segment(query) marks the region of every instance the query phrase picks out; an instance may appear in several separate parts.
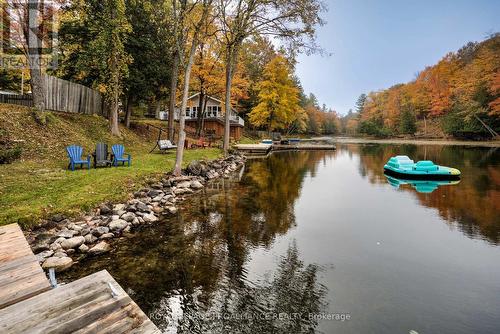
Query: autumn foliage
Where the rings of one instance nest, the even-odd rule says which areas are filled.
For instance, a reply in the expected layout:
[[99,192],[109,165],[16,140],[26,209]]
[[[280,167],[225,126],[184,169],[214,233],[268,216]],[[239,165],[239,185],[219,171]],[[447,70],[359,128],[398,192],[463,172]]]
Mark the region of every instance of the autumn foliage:
[[281,55],[277,55],[265,66],[264,73],[264,80],[258,83],[258,105],[249,113],[249,119],[252,124],[259,127],[265,127],[270,131],[286,129],[295,122],[299,124],[299,128],[304,128],[306,117],[304,110],[299,105],[300,100],[299,91],[293,80],[291,67],[287,59]]
[[[412,129],[416,132],[425,132],[423,120],[439,120],[443,131],[449,134],[457,136],[464,136],[482,134],[489,134],[486,128],[481,124],[480,120],[497,131],[500,127],[500,34],[495,34],[483,42],[477,43],[469,43],[456,52],[448,54],[434,66],[429,66],[417,75],[416,79],[406,84],[399,84],[385,90],[369,93],[360,113],[360,130],[364,132],[375,131],[375,135],[407,134]],[[420,127],[414,127],[411,123],[411,117]]]

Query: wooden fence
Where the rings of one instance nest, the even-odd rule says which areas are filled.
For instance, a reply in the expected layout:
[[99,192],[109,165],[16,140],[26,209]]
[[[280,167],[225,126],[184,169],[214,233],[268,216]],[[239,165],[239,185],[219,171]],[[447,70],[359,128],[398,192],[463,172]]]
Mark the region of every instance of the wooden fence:
[[71,82],[51,76],[44,75],[45,85],[45,108],[49,110],[68,112],[87,114],[97,114],[102,116],[106,116],[105,113],[102,95],[97,91],[82,85]]
[[[106,110],[104,106],[104,100],[101,94],[97,91],[85,86],[44,74],[43,78],[45,85],[45,108],[48,110],[66,112],[88,114],[95,114],[107,117]],[[33,104],[32,97],[30,94],[21,95],[11,94],[0,94],[0,103],[7,103],[27,106],[32,108]]]
[[20,105],[31,107],[33,106],[33,103],[31,95],[27,94],[23,95],[9,94],[0,94],[0,103],[4,103]]

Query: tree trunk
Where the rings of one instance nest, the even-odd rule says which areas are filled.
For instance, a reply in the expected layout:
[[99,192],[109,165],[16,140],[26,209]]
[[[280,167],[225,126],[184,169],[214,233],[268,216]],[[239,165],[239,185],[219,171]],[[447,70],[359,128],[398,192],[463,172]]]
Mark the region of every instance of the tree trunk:
[[124,122],[126,127],[129,128],[130,128],[130,123],[132,111],[133,98],[130,94],[127,96],[126,111],[125,118]]
[[28,30],[28,64],[29,62],[31,81],[30,79],[33,101],[34,107],[39,111],[43,111],[45,108],[45,87],[41,69],[41,58],[40,54],[41,48],[41,41],[38,36],[39,30],[38,14],[39,14],[39,1],[29,1],[28,19],[29,23]]
[[176,106],[176,91],[178,82],[179,62],[179,55],[177,51],[173,53],[173,60],[171,77],[170,92],[169,102],[168,119],[168,127],[167,136],[169,140],[173,142],[174,140],[175,104]]
[[116,56],[114,53],[111,57],[110,68],[113,78],[112,82],[116,85],[113,90],[112,94],[110,98],[110,111],[109,115],[110,129],[112,135],[120,137],[120,133],[118,121],[119,92],[118,86],[118,75],[119,77],[117,66],[117,61]]
[[225,98],[225,119],[224,138],[223,145],[224,155],[227,156],[229,148],[230,142],[230,125],[231,103],[231,89],[233,76],[234,54],[234,49],[229,49],[226,58],[226,74],[225,91],[226,89]]
[[111,101],[110,106],[109,120],[110,124],[110,130],[112,135],[116,136],[120,136],[120,132],[118,124],[118,102],[119,98],[117,89],[116,91],[115,89],[114,96]]
[[157,98],[156,102],[155,113],[155,118],[159,119],[159,114],[161,110],[161,99]]
[[203,122],[204,115],[205,95],[203,91],[203,90],[200,90],[199,99],[198,111],[197,120],[197,135],[201,137]]
[[197,44],[195,37],[191,45],[188,61],[184,73],[185,73],[184,84],[181,107],[179,115],[179,136],[177,144],[176,161],[173,173],[176,176],[180,176],[182,167],[183,155],[184,148],[186,135],[184,130],[185,128],[185,120],[190,80],[191,71],[194,60],[195,51]]

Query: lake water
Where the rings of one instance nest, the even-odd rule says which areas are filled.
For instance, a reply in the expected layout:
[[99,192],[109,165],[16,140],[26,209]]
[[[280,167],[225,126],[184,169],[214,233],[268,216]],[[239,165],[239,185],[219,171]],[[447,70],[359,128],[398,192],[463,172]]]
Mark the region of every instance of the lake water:
[[[115,250],[106,256],[85,260],[62,278],[69,280],[106,268],[160,328],[168,333],[409,333],[500,333],[500,149],[479,147],[350,144],[339,146],[336,152],[295,152],[275,154],[266,159],[249,161],[242,172],[232,179],[214,182],[203,193],[184,202],[178,216],[135,232],[132,237],[120,239]],[[405,154],[416,160],[427,159],[462,170],[462,180],[457,184],[403,184],[397,180],[388,180],[383,173],[383,166],[389,156]]]

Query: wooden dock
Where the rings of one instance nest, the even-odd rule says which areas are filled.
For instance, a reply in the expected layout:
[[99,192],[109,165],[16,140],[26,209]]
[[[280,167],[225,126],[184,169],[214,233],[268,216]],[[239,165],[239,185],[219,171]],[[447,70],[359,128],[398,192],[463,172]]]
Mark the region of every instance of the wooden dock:
[[0,310],[0,332],[5,333],[152,333],[161,333],[111,276],[107,271],[104,270],[23,301]]
[[273,144],[272,150],[275,151],[286,151],[307,150],[335,150],[337,146],[333,145],[325,145],[307,144],[291,145],[287,145]]
[[43,270],[40,266],[37,259],[33,253],[20,228],[17,224],[8,225],[0,227],[0,309],[16,303],[49,290],[51,286]]
[[273,145],[271,144],[265,144],[261,143],[259,144],[239,144],[235,146],[239,151],[241,151],[250,156],[266,156],[271,152]]
[[50,289],[50,284],[17,224],[0,227],[0,333],[153,333],[157,334],[161,333],[151,321],[106,270],[85,277],[65,285]]
[[279,144],[265,144],[261,143],[259,144],[239,144],[235,146],[238,150],[243,152],[249,155],[250,157],[255,156],[267,156],[269,153],[277,151],[291,151],[314,150],[335,150],[337,146],[333,145],[307,144],[303,143],[299,144],[291,144],[287,145]]

